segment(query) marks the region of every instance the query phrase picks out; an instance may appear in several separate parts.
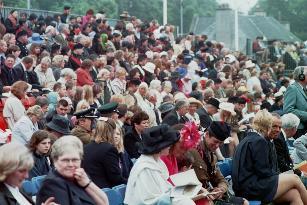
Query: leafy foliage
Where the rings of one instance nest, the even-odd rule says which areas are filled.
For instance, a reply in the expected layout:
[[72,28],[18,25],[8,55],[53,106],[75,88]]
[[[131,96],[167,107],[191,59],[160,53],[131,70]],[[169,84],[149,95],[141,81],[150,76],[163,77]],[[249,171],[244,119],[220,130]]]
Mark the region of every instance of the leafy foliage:
[[[291,31],[303,40],[307,40],[307,7],[306,0],[259,0],[258,4],[259,5],[252,9],[254,10],[259,9],[263,9],[267,14],[267,15],[275,17],[277,19],[282,22],[289,22],[291,27]],[[260,8],[255,8],[258,7]]]
[[[162,24],[163,0],[88,0],[84,1],[76,0],[31,0],[31,8],[38,9],[62,12],[64,5],[70,5],[72,8],[72,13],[82,15],[84,15],[87,10],[91,8],[96,12],[102,10],[106,11],[108,18],[118,18],[119,14],[123,11],[128,11],[130,15],[136,16],[139,18],[149,21],[153,19],[157,19]],[[214,15],[217,4],[215,0],[183,0],[182,3],[183,6],[184,32],[188,32],[192,20],[194,15],[201,15],[203,16]],[[180,26],[180,8],[181,0],[168,0],[168,22],[173,25]],[[27,5],[27,1],[23,0],[4,0],[4,4],[7,6],[17,7],[21,7],[25,8]]]

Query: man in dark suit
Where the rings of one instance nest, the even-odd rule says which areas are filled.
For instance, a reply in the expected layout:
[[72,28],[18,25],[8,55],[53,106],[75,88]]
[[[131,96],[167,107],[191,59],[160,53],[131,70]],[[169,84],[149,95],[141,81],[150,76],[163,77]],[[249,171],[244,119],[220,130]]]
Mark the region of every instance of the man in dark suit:
[[199,116],[200,120],[200,123],[201,127],[206,128],[208,128],[212,121],[212,115],[218,112],[219,105],[219,101],[218,100],[214,98],[210,98],[205,106],[204,106],[200,108],[196,111]]
[[4,64],[1,69],[0,79],[4,87],[3,88],[3,92],[7,92],[10,90],[10,86],[15,82],[17,81],[16,78],[16,72],[13,68],[13,66],[15,62],[15,56],[10,54],[6,57]]
[[140,155],[140,154],[138,151],[138,145],[142,140],[141,134],[142,134],[146,127],[147,128],[148,128],[149,122],[149,118],[148,114],[142,111],[140,112],[135,113],[131,120],[132,125],[132,129],[127,132],[124,137],[124,145],[125,149],[128,153],[131,158],[137,159]]
[[297,132],[294,138],[300,137],[302,135],[306,133],[307,127],[306,122],[307,124],[307,105],[306,107],[307,99],[306,87],[307,83],[307,66],[303,66],[305,67],[298,67],[294,69],[293,76],[295,82],[289,86],[288,87],[285,93],[284,98],[284,105],[283,107],[284,113],[292,113],[299,117],[300,121],[300,123],[298,127]]
[[278,138],[274,139],[274,142],[276,150],[277,155],[278,165],[280,172],[285,172],[293,169],[293,163],[289,153],[288,145],[289,146],[288,142],[288,138],[290,138],[294,136],[297,130],[297,128],[300,122],[300,119],[295,115],[291,113],[289,113],[284,115],[281,118],[282,124],[282,128]]
[[41,89],[42,87],[39,82],[37,74],[31,69],[33,65],[33,58],[29,57],[30,56],[25,56],[20,63],[15,66],[14,69],[16,73],[16,80],[19,80],[24,81],[30,84],[31,84],[33,89]]
[[172,126],[180,123],[184,124],[184,123],[189,121],[189,120],[185,115],[188,111],[189,106],[189,102],[188,101],[180,100],[179,101],[175,103],[175,109],[166,115],[163,119],[162,124],[167,124],[170,126]]

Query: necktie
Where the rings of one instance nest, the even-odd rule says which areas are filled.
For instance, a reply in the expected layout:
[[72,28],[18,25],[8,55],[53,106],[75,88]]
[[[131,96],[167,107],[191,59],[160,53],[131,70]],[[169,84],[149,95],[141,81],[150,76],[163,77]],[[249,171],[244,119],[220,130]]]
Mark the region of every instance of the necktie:
[[10,86],[11,85],[13,84],[13,74],[12,69],[9,69],[8,81],[10,82],[8,82]]

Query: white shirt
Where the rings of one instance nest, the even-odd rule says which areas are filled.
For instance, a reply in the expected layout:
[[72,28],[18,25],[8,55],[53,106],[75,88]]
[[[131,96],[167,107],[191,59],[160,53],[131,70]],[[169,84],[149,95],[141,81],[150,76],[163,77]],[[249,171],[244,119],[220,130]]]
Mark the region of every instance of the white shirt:
[[38,126],[37,123],[33,124],[33,123],[28,116],[24,115],[24,116],[20,118],[14,126],[13,130],[12,131],[12,141],[16,141],[25,145],[26,144],[30,141],[31,138],[33,133],[38,130]]
[[15,188],[5,183],[5,185],[11,193],[18,203],[18,204],[25,205],[31,205],[31,204],[20,192],[17,186],[16,188]]
[[12,94],[11,94],[9,98],[6,100],[3,111],[3,117],[7,119],[6,120],[8,123],[8,128],[12,130],[14,126],[14,125],[25,113],[25,109],[22,103],[17,97]]

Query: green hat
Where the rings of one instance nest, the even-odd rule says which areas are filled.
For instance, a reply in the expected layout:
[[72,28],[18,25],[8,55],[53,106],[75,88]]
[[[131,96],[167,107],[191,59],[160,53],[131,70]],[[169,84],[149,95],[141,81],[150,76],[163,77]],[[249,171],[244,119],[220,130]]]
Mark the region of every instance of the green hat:
[[82,118],[97,118],[99,117],[94,114],[95,110],[94,108],[90,108],[85,110],[84,110],[74,113],[74,117],[75,115],[77,119]]
[[118,103],[114,102],[109,103],[105,104],[98,108],[98,112],[101,114],[109,114],[114,112],[119,113],[117,109],[118,105]]

